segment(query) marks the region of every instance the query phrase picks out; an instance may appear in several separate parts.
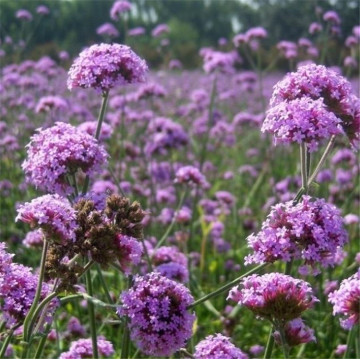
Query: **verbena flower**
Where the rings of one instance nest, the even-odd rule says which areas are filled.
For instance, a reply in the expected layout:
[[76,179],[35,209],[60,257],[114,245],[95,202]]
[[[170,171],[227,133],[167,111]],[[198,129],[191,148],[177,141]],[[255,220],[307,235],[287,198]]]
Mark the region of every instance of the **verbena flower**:
[[248,358],[247,354],[237,347],[232,343],[230,338],[225,336],[221,334],[216,334],[207,336],[204,340],[200,341],[195,347],[194,358],[197,359],[246,359]]
[[136,265],[140,263],[142,253],[142,249],[141,245],[138,240],[132,237],[120,234],[117,234],[115,242],[118,249],[118,260],[120,264],[122,271],[126,274],[130,274],[132,265]]
[[314,296],[310,284],[302,280],[296,279],[290,276],[279,273],[269,273],[261,276],[257,275],[252,275],[244,278],[240,285],[233,288],[230,292],[228,298],[249,309],[258,317],[267,319],[274,323],[274,322],[284,326],[286,322],[298,318],[306,310],[312,307],[315,302],[319,300]]
[[165,263],[161,264],[154,268],[154,271],[159,272],[161,275],[166,277],[172,280],[175,280],[181,283],[185,283],[189,281],[189,273],[187,267],[184,266],[175,262],[167,262],[169,263]]
[[303,259],[306,264],[314,268],[318,265],[325,267],[334,265],[336,261],[336,254],[339,248],[343,247],[348,242],[348,235],[344,227],[344,223],[339,210],[332,204],[326,203],[324,199],[319,199],[312,201],[309,196],[303,196],[302,201],[294,206],[292,201],[275,205],[265,221],[262,225],[261,231],[256,235],[252,234],[247,239],[250,248],[254,249],[254,254],[248,255],[245,259],[245,264],[256,263],[273,262],[277,260],[282,260],[287,262],[293,259]]
[[183,184],[187,184],[194,187],[198,186],[202,188],[206,188],[210,186],[206,179],[205,176],[201,173],[199,169],[193,166],[183,166],[177,170],[175,177],[175,183]]
[[110,15],[111,19],[115,20],[119,20],[121,16],[121,14],[125,13],[131,10],[131,5],[128,1],[124,0],[119,0],[114,3],[110,11]]
[[360,121],[359,98],[352,94],[351,85],[346,79],[333,70],[321,65],[310,64],[302,66],[295,72],[290,73],[282,80],[276,84],[270,101],[270,109],[283,102],[289,102],[306,97],[312,100],[322,99],[327,110],[332,113],[341,120],[340,124],[347,135],[353,147],[357,149],[359,143]]
[[67,199],[55,194],[56,195],[45,195],[34,199],[30,202],[20,205],[17,210],[18,214],[16,219],[28,224],[33,228],[41,228],[49,241],[64,242],[75,239],[76,219],[75,211]]
[[17,10],[15,15],[17,19],[28,21],[32,21],[33,19],[33,17],[31,13],[27,10],[23,9],[18,9],[20,10]]
[[111,37],[115,37],[119,36],[119,32],[115,26],[113,24],[109,23],[104,23],[96,29],[96,33],[99,35]]
[[[88,359],[93,357],[92,339],[80,339],[71,343],[69,351],[61,353],[59,359]],[[108,357],[114,354],[114,350],[113,346],[111,342],[102,337],[97,337],[97,345],[99,354],[103,357]]]
[[288,102],[281,102],[277,105],[270,108],[268,111],[261,130],[264,132],[268,131],[274,135],[275,144],[278,142],[288,144],[295,142],[300,143],[307,143],[309,151],[316,151],[322,139],[328,140],[332,135],[344,133],[340,125],[341,121],[333,112],[329,111],[322,99],[315,100],[305,97]]
[[359,319],[360,289],[360,269],[355,274],[348,278],[342,281],[338,290],[331,292],[328,296],[329,301],[333,306],[333,315],[340,315],[341,317],[340,323],[343,328],[349,330],[355,325],[359,323]]
[[169,28],[168,25],[164,24],[159,24],[153,29],[151,33],[153,37],[158,37],[163,34],[169,32]]
[[[38,281],[38,276],[33,274],[32,273],[30,268],[16,263],[12,263],[7,266],[6,272],[0,274],[0,310],[2,314],[2,320],[6,321],[6,326],[9,328],[16,324],[23,322],[34,300],[36,290]],[[45,322],[51,322],[52,315],[58,305],[58,300],[56,298],[50,302],[45,315]],[[51,293],[51,288],[45,281],[42,285],[41,296],[41,300]]]
[[[87,122],[82,123],[77,127],[79,130],[84,132],[92,136],[95,136],[97,125],[97,121],[85,121]],[[112,126],[105,122],[103,122],[101,128],[99,138],[101,140],[106,140],[110,138],[113,132],[113,130]]]
[[43,238],[44,236],[41,230],[39,229],[36,230],[28,232],[22,242],[25,247],[30,248],[38,248],[40,247],[41,248],[43,244]]
[[169,356],[184,346],[192,334],[192,326],[196,316],[188,312],[187,307],[194,301],[188,289],[181,284],[162,276],[158,273],[151,273],[142,277],[136,276],[134,280],[134,284],[129,290],[122,293],[121,296],[122,305],[119,310],[120,316],[128,316],[131,339],[135,342],[138,348],[147,355],[156,356]]
[[39,189],[62,195],[68,195],[74,190],[68,183],[66,176],[70,174],[74,174],[80,168],[87,175],[91,176],[101,170],[102,166],[106,163],[108,155],[103,147],[99,145],[97,140],[93,137],[76,128],[69,124],[58,122],[53,127],[46,129],[39,129],[37,134],[33,135],[30,142],[27,146],[27,159],[23,162],[22,167],[25,173],[27,181],[35,186]]
[[[305,325],[301,318],[297,318],[290,321],[284,326],[284,332],[285,336],[286,344],[290,346],[296,346],[300,344],[311,342],[313,341],[316,342],[316,339],[314,335],[314,330]],[[276,342],[281,346],[281,337],[279,331],[275,331],[273,335]]]
[[92,88],[105,93],[115,86],[120,85],[125,85],[144,82],[146,73],[148,69],[146,62],[133,52],[129,46],[117,44],[108,44],[102,43],[93,45],[81,52],[78,58],[76,58],[69,71],[67,83],[69,90],[76,87],[87,88]]

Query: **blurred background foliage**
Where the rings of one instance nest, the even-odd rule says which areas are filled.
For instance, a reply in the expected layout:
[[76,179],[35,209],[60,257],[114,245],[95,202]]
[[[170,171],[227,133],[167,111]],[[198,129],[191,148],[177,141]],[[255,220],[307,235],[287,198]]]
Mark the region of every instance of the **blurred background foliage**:
[[[342,20],[341,33],[332,42],[331,49],[334,54],[339,50],[345,39],[351,32],[353,26],[359,24],[359,0],[131,0],[133,7],[132,12],[126,15],[127,29],[140,26],[146,28],[146,34],[139,37],[128,38],[126,42],[148,61],[152,67],[158,67],[173,58],[179,59],[186,68],[193,68],[202,64],[198,53],[200,48],[206,46],[218,46],[219,38],[225,38],[229,43],[221,48],[227,50],[233,48],[232,41],[233,36],[255,26],[263,26],[269,34],[263,45],[266,50],[264,57],[265,63],[271,61],[277,41],[282,40],[296,41],[300,37],[309,37],[308,29],[309,24],[320,19],[319,8],[324,12],[331,9],[337,11]],[[98,0],[0,0],[0,32],[1,46],[6,54],[1,60],[3,64],[18,60],[17,55],[7,51],[4,41],[6,36],[10,36],[15,44],[23,40],[27,44],[22,50],[22,58],[36,59],[43,55],[48,55],[56,59],[60,50],[65,50],[72,56],[76,56],[83,47],[103,41],[102,37],[96,34],[96,28],[107,22],[113,23],[120,30],[120,36],[113,42],[124,42],[124,22],[115,23],[110,19],[109,12],[114,1]],[[170,33],[165,36],[169,41],[169,45],[161,46],[161,38],[151,38],[151,30],[159,23],[166,23],[170,28]],[[19,9],[27,9],[35,16],[32,22],[25,22],[15,18],[15,12]],[[50,15],[43,16],[35,13],[38,5],[46,5],[50,10]]]

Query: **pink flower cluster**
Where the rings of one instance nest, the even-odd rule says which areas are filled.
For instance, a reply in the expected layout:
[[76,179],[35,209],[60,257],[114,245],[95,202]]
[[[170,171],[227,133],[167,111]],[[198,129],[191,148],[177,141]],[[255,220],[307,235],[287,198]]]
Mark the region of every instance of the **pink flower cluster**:
[[252,275],[244,278],[239,287],[237,286],[230,291],[228,298],[249,309],[256,315],[262,318],[285,325],[289,321],[298,318],[304,311],[312,307],[318,300],[313,294],[311,286],[305,281],[293,278],[291,276],[278,273],[269,273],[261,276],[257,275]]
[[67,199],[56,194],[54,195],[45,195],[34,199],[30,202],[20,205],[17,210],[18,214],[16,219],[29,224],[32,228],[37,227],[42,229],[48,241],[53,241],[65,243],[71,240],[75,240],[76,218],[75,211],[71,206]]
[[271,107],[268,111],[262,127],[263,132],[267,131],[274,134],[275,144],[278,142],[289,144],[295,142],[300,144],[304,142],[307,143],[309,151],[313,152],[317,150],[321,140],[328,139],[333,135],[343,133],[342,129],[340,125],[341,121],[334,113],[328,111],[328,107],[324,104],[323,99],[311,100],[308,96],[288,102],[281,102],[275,106]]
[[44,130],[40,128],[37,134],[33,135],[30,142],[27,146],[28,150],[28,156],[22,165],[27,181],[31,183],[40,189],[64,195],[70,194],[73,190],[66,179],[66,175],[73,174],[80,168],[85,174],[90,176],[100,171],[102,166],[106,163],[107,158],[107,154],[103,147],[99,145],[97,140],[93,137],[76,128],[69,124],[58,122],[52,127]]
[[309,196],[303,196],[302,201],[294,206],[292,201],[275,205],[272,209],[266,220],[262,225],[261,231],[257,235],[252,234],[247,239],[249,246],[254,250],[254,254],[248,255],[245,259],[245,263],[256,263],[273,262],[280,259],[287,262],[293,259],[303,259],[305,262],[313,267],[318,264],[324,267],[335,265],[337,251],[347,243],[348,239],[348,235],[344,227],[344,223],[339,210],[332,204],[326,203],[324,199],[319,199],[312,201]]
[[[264,123],[262,131],[269,131],[275,134],[276,139],[286,143],[303,141],[312,143],[311,149],[316,150],[319,140],[340,132],[336,126],[340,125],[349,138],[352,145],[356,147],[359,140],[360,122],[359,99],[351,91],[351,85],[346,79],[334,71],[322,65],[309,64],[300,67],[296,72],[290,73],[282,80],[276,84],[270,102],[270,109]],[[320,126],[319,121],[323,121],[327,115],[328,119],[324,127]],[[304,121],[299,119],[304,116]]]
[[187,184],[191,186],[198,186],[205,189],[208,188],[209,184],[206,179],[204,175],[201,173],[199,169],[193,166],[183,166],[177,170],[175,177],[175,183],[183,184]]
[[[90,339],[79,339],[71,343],[69,351],[61,353],[59,359],[88,359],[93,357],[92,340]],[[114,349],[112,343],[104,338],[100,336],[97,340],[97,345],[99,354],[103,357],[108,357],[114,354]]]
[[192,334],[192,326],[195,319],[194,315],[189,313],[187,307],[194,301],[188,289],[181,284],[162,276],[158,273],[151,273],[142,277],[136,276],[134,280],[134,285],[129,290],[122,293],[121,296],[122,305],[119,310],[120,316],[128,316],[131,339],[135,342],[138,348],[147,355],[156,356],[169,356],[184,346]]
[[235,346],[231,341],[231,339],[221,334],[217,334],[213,335],[210,335],[196,345],[194,355],[194,359],[248,359],[248,355],[240,349]]
[[117,44],[108,44],[103,43],[93,45],[81,52],[78,58],[76,58],[69,71],[67,83],[69,90],[77,87],[86,88],[93,88],[102,92],[106,92],[118,85],[125,85],[144,82],[146,73],[148,69],[146,62],[133,52],[129,46]]
[[360,268],[355,274],[348,278],[342,281],[338,290],[331,292],[328,296],[329,301],[333,306],[333,315],[338,315],[342,316],[340,323],[343,328],[349,330],[354,326],[359,323],[360,314],[359,310],[360,298]]

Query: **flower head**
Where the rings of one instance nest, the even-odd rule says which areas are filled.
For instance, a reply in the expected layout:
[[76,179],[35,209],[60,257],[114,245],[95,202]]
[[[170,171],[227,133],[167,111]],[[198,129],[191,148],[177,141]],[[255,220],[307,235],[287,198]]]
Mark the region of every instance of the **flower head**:
[[336,254],[338,249],[343,247],[348,242],[348,236],[344,227],[344,223],[339,210],[332,204],[326,203],[324,199],[318,199],[312,202],[309,196],[304,196],[301,202],[294,206],[292,201],[278,204],[273,207],[265,222],[263,223],[261,231],[257,234],[250,235],[247,240],[250,247],[254,250],[254,254],[250,255],[246,257],[246,263],[255,263],[272,262],[279,259],[287,262],[293,259],[304,259],[305,263],[314,267],[318,264],[325,267],[330,266],[334,266],[336,259]]
[[194,355],[194,359],[248,359],[248,355],[231,343],[231,339],[221,334],[216,334],[214,335],[210,335],[196,345]]
[[[272,97],[270,101],[270,108],[275,107],[281,103],[288,102],[306,97],[310,100],[314,100],[322,99],[326,110],[334,114],[337,118],[341,120],[340,124],[352,144],[355,148],[360,137],[360,111],[359,100],[351,91],[351,85],[346,79],[333,70],[329,69],[322,65],[309,64],[300,67],[296,72],[290,73],[282,80],[275,85]],[[314,105],[313,108],[319,108],[319,105]]]
[[343,132],[340,125],[341,121],[333,112],[329,112],[322,99],[314,100],[307,97],[303,97],[289,102],[282,102],[275,106],[269,109],[261,130],[263,132],[267,131],[274,134],[275,143],[277,142],[289,144],[294,142],[307,144],[310,151],[318,150],[319,142],[324,139],[328,139],[333,135],[339,134]]
[[181,284],[162,276],[158,273],[151,273],[141,277],[136,275],[134,285],[129,290],[122,293],[121,296],[122,305],[119,310],[119,314],[123,316],[128,316],[131,339],[135,342],[138,348],[147,355],[158,356],[169,356],[184,346],[186,342],[192,335],[192,326],[195,319],[194,315],[188,312],[187,307],[194,301],[188,289]]
[[96,33],[99,35],[111,37],[115,37],[119,36],[119,32],[115,26],[113,24],[109,23],[105,23],[101,25],[96,29]]
[[66,179],[66,175],[75,173],[79,167],[85,174],[90,176],[101,170],[102,165],[106,163],[107,153],[94,137],[88,135],[69,124],[58,122],[52,127],[44,130],[39,128],[37,135],[32,136],[31,141],[27,146],[28,150],[28,158],[23,162],[22,167],[25,172],[27,181],[31,183],[40,189],[64,195],[70,194],[73,190]]
[[[11,263],[8,268],[5,274],[1,274],[0,281],[0,310],[8,328],[20,322],[23,322],[33,302],[38,281],[38,276],[33,274],[32,273],[30,268],[16,263]],[[58,304],[57,299],[53,299],[47,308],[45,316],[45,321],[50,322],[53,313]],[[43,283],[41,293],[41,300],[51,293],[51,288],[47,283]]]
[[146,63],[127,46],[118,44],[108,44],[103,43],[93,45],[81,52],[79,56],[72,65],[69,71],[67,83],[69,90],[77,87],[88,88],[92,88],[105,93],[115,86],[120,85],[125,85],[137,83],[141,83],[145,81],[145,75],[148,69]]
[[[286,343],[290,346],[296,346],[300,344],[307,343],[312,341],[316,341],[314,334],[314,330],[305,325],[301,318],[297,318],[290,321],[284,326],[284,330]],[[275,331],[274,334],[275,341],[279,344],[281,344],[281,337],[279,331]]]
[[308,283],[302,280],[296,279],[290,276],[279,273],[269,273],[261,276],[257,275],[252,275],[244,278],[239,287],[237,286],[230,291],[228,298],[235,301],[251,310],[256,315],[262,318],[265,318],[283,325],[289,321],[298,318],[304,311],[313,306],[314,302],[318,301],[314,295],[312,289]]
[[202,188],[207,188],[209,185],[205,177],[200,171],[199,169],[193,166],[183,166],[177,170],[175,177],[175,183],[184,184],[188,184],[191,186],[198,186]]
[[124,0],[119,0],[114,3],[110,11],[110,15],[111,19],[115,20],[119,20],[122,13],[125,13],[131,10],[131,5],[128,1]]
[[31,13],[27,10],[23,9],[18,9],[20,10],[17,10],[15,15],[17,19],[28,21],[32,21],[33,17]]
[[[92,340],[90,339],[80,339],[71,343],[69,351],[60,354],[60,359],[88,359],[93,357]],[[114,354],[114,350],[113,346],[111,342],[100,336],[97,340],[97,344],[98,350],[100,355],[104,357],[108,357]]]
[[140,243],[133,237],[120,234],[117,234],[115,242],[118,249],[118,259],[122,270],[125,274],[129,274],[131,271],[131,266],[132,264],[136,265],[140,263],[142,253],[142,249]]
[[55,194],[56,195],[45,195],[34,199],[30,202],[20,205],[17,210],[18,214],[16,219],[29,224],[32,228],[37,227],[42,229],[49,241],[59,241],[64,243],[70,240],[75,240],[75,230],[77,226],[75,219],[75,211],[71,206],[67,199]]
[[360,298],[360,268],[355,274],[348,278],[342,281],[338,290],[331,292],[328,296],[329,301],[333,306],[333,315],[339,315],[343,318],[340,321],[341,326],[345,329],[349,330],[350,329],[359,322],[360,312],[359,314]]

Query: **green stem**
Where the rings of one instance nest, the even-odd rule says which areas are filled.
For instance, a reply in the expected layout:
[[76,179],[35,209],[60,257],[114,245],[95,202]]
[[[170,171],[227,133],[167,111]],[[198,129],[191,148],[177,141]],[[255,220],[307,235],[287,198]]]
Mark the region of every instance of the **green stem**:
[[44,332],[43,336],[42,336],[37,349],[35,355],[34,359],[40,359],[42,358],[42,354],[46,343],[47,337],[48,334],[51,326],[52,325],[48,324]]
[[[121,350],[121,359],[128,359],[129,357],[130,334],[129,332],[128,325],[128,317],[125,317],[123,325],[123,330],[122,334],[123,334]],[[132,283],[132,278],[133,277],[129,276],[127,287],[130,288],[130,287]]]
[[355,337],[355,350],[356,358],[359,359],[360,359],[360,325],[358,324],[359,325],[355,325],[355,333],[357,333]]
[[301,171],[302,189],[303,187],[306,194],[308,191],[307,171],[307,152],[306,145],[303,141],[300,146],[300,155]]
[[188,305],[188,309],[191,309],[200,304],[216,296],[217,296],[226,291],[237,285],[243,278],[259,271],[265,268],[268,264],[261,264],[244,274],[225,285],[214,291],[209,294],[208,294],[201,298],[196,301],[189,306]]
[[[107,91],[103,93],[102,97],[102,101],[100,110],[97,122],[97,126],[95,134],[95,137],[98,141],[100,135],[102,124],[104,117],[107,105],[108,99],[109,91]],[[85,179],[82,191],[82,194],[85,195],[88,190],[90,179],[88,175],[87,175]]]
[[51,300],[57,296],[57,293],[55,292],[51,292],[46,298],[42,300],[35,310],[33,316],[33,318],[30,324],[29,328],[29,332],[31,333],[36,321],[36,320],[40,314],[40,313],[43,309]]
[[33,316],[41,296],[42,284],[44,278],[45,270],[45,266],[46,256],[48,248],[48,243],[45,237],[44,236],[43,244],[43,248],[40,265],[40,270],[38,282],[36,292],[33,301],[32,306],[31,306],[27,315],[24,321],[24,330],[23,337],[25,343],[29,342],[31,336],[30,325],[33,320]]
[[289,353],[288,344],[287,344],[284,330],[283,326],[279,326],[278,329],[279,332],[282,345],[282,347],[284,355],[284,359],[289,359]]
[[[176,223],[175,216],[166,230],[164,234],[159,241],[156,246],[155,249],[156,250],[165,242],[168,236],[172,230]],[[177,207],[175,211],[175,213],[180,210],[184,202],[185,196],[186,198],[187,191],[184,191],[181,196]]]
[[182,348],[178,351],[181,353],[185,355],[187,359],[188,358],[193,359],[196,358],[189,352],[184,348]]
[[9,332],[2,345],[0,352],[0,359],[4,359],[5,354],[9,344],[10,344],[13,334],[15,329],[13,327]]
[[108,287],[106,283],[103,275],[99,264],[97,264],[96,267],[99,278],[106,296],[107,300],[109,304],[113,304],[113,301],[110,295]]
[[343,358],[346,359],[350,359],[350,355],[352,350],[352,348],[356,333],[355,328],[355,326],[353,326],[350,330],[348,334],[347,341],[347,346],[346,351]]
[[79,195],[77,183],[75,173],[72,173],[71,175],[74,188],[75,192],[76,197],[77,196]]
[[270,329],[270,330],[266,347],[264,357],[264,359],[270,359],[271,357],[274,343],[273,330],[274,330],[273,325]]
[[[330,140],[324,152],[315,169],[311,176],[308,179],[307,184],[307,188],[309,188],[321,169],[334,144],[336,136],[334,134],[330,139]],[[301,196],[305,193],[306,189],[303,185],[299,190],[295,197],[293,202],[295,204],[300,200]]]
[[[97,341],[96,326],[95,317],[94,304],[90,301],[87,302],[87,303],[90,321],[90,328],[92,344],[93,353],[93,357],[94,359],[98,359],[99,358],[97,345]],[[91,276],[91,272],[87,270],[86,275],[86,284],[87,292],[92,298],[93,294],[92,281]]]

